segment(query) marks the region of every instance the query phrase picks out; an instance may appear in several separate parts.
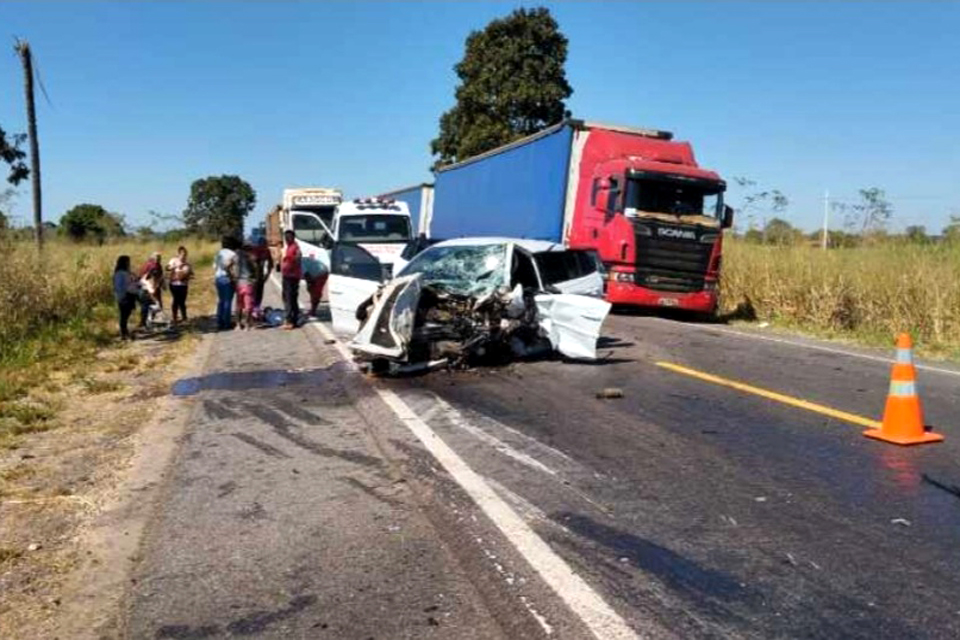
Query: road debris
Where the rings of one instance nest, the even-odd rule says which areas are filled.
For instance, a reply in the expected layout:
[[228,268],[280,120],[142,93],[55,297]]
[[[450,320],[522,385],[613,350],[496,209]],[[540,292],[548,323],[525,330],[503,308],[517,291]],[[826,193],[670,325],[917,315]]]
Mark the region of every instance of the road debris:
[[43,548],[41,543],[31,543],[27,548],[28,551],[33,552],[37,551]]
[[761,503],[766,502],[767,502],[767,498],[763,496],[758,496],[754,498],[755,502]]
[[596,396],[599,399],[613,399],[625,397],[622,389],[618,388],[605,388],[597,391]]
[[891,524],[894,524],[908,527],[912,525],[911,521],[904,518],[895,518],[890,520]]

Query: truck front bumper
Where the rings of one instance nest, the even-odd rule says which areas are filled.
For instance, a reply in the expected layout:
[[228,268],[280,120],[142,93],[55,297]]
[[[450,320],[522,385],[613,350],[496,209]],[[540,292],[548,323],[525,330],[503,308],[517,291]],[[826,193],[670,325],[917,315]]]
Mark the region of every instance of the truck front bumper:
[[643,307],[672,308],[704,313],[713,313],[717,306],[718,298],[715,290],[708,290],[690,293],[679,293],[659,291],[646,288],[630,283],[607,280],[605,299],[612,304],[618,304]]

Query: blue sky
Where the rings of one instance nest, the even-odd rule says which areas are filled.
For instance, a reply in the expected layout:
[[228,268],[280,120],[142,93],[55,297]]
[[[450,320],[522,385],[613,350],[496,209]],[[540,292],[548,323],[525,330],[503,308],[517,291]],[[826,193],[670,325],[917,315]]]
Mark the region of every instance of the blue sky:
[[[30,41],[50,100],[37,96],[46,219],[58,219],[71,205],[90,201],[125,214],[132,224],[146,223],[148,210],[179,214],[194,178],[234,172],[250,182],[259,194],[254,220],[279,199],[285,185],[337,185],[354,197],[430,179],[429,140],[436,135],[438,116],[453,104],[454,65],[462,55],[465,35],[519,5],[515,3],[473,2],[268,3],[219,1],[155,3],[0,2],[0,33],[9,44],[0,56],[0,123],[6,130],[24,131],[21,66],[12,49],[14,35]],[[894,227],[920,223],[937,232],[960,207],[960,3],[566,3],[548,3],[570,43],[567,71],[574,93],[568,104],[577,118],[667,129],[693,142],[699,162],[726,177],[746,176],[791,198],[786,218],[808,229],[821,224],[823,189],[852,202],[861,187],[882,187],[894,205]],[[24,187],[12,213],[29,217],[29,190]],[[743,194],[732,188],[728,199],[736,206]]]

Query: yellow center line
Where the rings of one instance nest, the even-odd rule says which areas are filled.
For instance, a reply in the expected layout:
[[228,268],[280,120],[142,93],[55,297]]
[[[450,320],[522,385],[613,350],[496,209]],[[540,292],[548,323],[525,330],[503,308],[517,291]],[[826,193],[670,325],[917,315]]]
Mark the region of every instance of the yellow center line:
[[804,409],[844,421],[870,428],[881,428],[881,422],[861,416],[842,411],[790,396],[739,382],[671,363],[661,361],[654,363],[660,367],[701,380],[759,396],[788,405]]

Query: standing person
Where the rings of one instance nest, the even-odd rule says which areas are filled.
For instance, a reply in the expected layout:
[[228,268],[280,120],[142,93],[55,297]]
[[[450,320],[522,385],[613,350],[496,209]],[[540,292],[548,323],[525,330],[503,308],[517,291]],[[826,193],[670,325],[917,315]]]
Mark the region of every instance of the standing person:
[[229,329],[231,324],[232,307],[235,288],[235,276],[237,255],[233,249],[236,245],[235,241],[230,236],[223,236],[221,243],[221,248],[214,257],[214,279],[218,297],[217,316],[217,325],[220,330]]
[[316,256],[316,254],[310,254],[310,256],[302,260],[303,265],[304,277],[306,282],[310,298],[310,310],[309,314],[315,317],[317,316],[317,309],[322,297],[323,291],[328,278],[329,273],[325,265]]
[[281,263],[282,285],[283,298],[286,314],[286,320],[282,329],[289,330],[297,327],[299,319],[298,297],[300,282],[303,276],[301,261],[301,252],[293,231],[288,229],[284,234],[285,248]]
[[139,274],[141,286],[141,292],[140,299],[141,307],[140,328],[146,328],[148,316],[154,303],[162,311],[162,303],[163,269],[160,252],[154,252],[148,260],[141,268]]
[[175,257],[170,260],[166,268],[169,275],[169,287],[173,301],[172,306],[172,321],[175,325],[178,321],[178,313],[181,320],[186,321],[187,317],[186,301],[188,292],[188,283],[192,276],[192,268],[188,261],[188,252],[185,247],[179,246]]
[[113,288],[119,311],[119,324],[121,339],[126,340],[132,338],[128,329],[129,318],[136,306],[138,282],[131,272],[130,259],[129,255],[121,255],[117,259],[113,276]]
[[253,253],[253,247],[248,244],[242,247],[237,253],[237,304],[238,330],[253,329],[254,292],[256,283],[256,263]]
[[257,241],[253,251],[253,255],[255,263],[254,310],[254,317],[260,319],[262,310],[263,295],[266,282],[274,268],[273,258],[268,246],[266,237],[260,236]]

